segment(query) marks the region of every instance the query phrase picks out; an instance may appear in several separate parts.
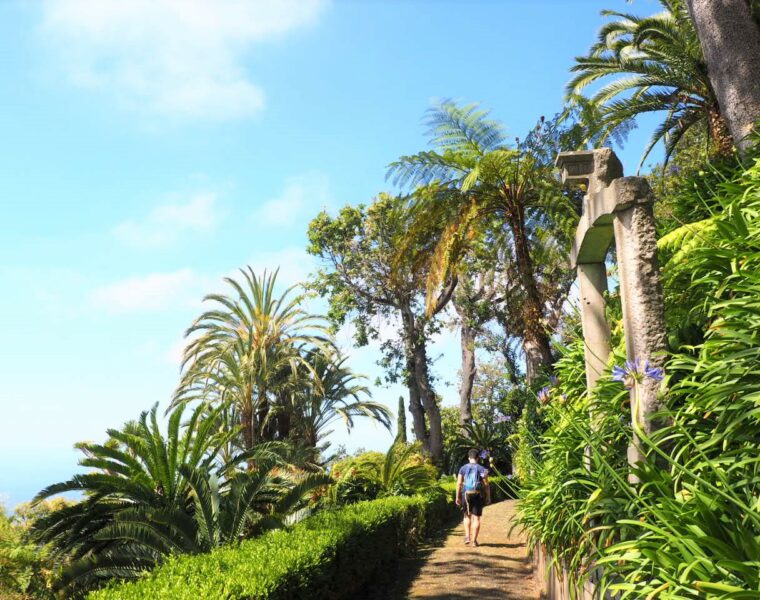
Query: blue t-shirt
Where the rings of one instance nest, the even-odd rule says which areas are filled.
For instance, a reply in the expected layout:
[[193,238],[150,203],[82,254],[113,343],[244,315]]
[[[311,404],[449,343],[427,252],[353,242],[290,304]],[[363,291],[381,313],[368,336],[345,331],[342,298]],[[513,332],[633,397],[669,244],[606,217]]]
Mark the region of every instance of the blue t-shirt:
[[481,480],[487,477],[488,473],[488,470],[479,464],[475,463],[467,463],[461,467],[458,474],[463,477],[465,481],[468,473],[472,472],[473,469],[477,469],[478,475]]

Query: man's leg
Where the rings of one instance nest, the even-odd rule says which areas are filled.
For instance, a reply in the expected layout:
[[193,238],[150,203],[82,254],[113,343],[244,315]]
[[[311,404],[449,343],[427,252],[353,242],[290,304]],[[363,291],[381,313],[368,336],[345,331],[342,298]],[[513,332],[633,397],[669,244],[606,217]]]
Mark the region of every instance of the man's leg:
[[464,532],[465,538],[465,542],[467,542],[471,539],[470,535],[471,521],[471,517],[466,511],[463,520]]
[[470,530],[471,532],[471,540],[473,544],[477,543],[480,526],[480,516],[472,515],[471,518]]

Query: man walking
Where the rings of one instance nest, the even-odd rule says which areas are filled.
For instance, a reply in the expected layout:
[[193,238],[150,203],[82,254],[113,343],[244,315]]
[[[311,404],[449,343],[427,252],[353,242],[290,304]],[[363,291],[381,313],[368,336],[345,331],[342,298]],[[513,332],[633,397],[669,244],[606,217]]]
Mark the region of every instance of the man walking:
[[478,463],[478,452],[475,448],[468,451],[468,463],[461,467],[458,474],[456,493],[456,504],[462,508],[464,512],[463,522],[465,534],[465,544],[470,544],[474,547],[478,546],[478,537],[483,507],[491,502],[488,478],[488,470]]

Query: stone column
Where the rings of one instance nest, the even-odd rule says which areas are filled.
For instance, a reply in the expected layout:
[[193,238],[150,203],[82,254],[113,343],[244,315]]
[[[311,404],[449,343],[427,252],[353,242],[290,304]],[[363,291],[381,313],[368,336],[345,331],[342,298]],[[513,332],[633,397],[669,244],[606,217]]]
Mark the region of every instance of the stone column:
[[588,389],[592,390],[606,367],[610,352],[610,330],[606,319],[605,300],[604,295],[607,290],[606,264],[601,263],[581,263],[577,265],[577,273],[580,285],[580,294],[581,316],[584,341],[586,379]]
[[[647,181],[640,177],[623,177],[614,181],[614,189],[616,200],[613,223],[619,273],[627,356],[629,360],[638,360],[642,366],[646,360],[653,366],[663,367],[667,344],[663,297],[657,255],[656,235],[653,211],[653,197]],[[632,390],[631,403],[632,422],[648,435],[659,426],[652,418],[652,414],[661,409],[659,394],[660,383],[646,377],[638,387],[638,399]],[[628,452],[629,462],[633,465],[643,458],[638,436],[634,427],[634,441]]]

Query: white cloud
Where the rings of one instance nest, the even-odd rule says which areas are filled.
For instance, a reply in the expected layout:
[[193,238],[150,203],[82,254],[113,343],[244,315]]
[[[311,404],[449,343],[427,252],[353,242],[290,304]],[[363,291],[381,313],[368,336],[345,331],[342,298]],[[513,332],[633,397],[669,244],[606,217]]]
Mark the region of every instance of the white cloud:
[[319,173],[309,173],[288,179],[282,192],[279,196],[263,203],[254,213],[255,222],[260,225],[284,227],[290,227],[306,218],[312,217],[316,211],[332,206],[332,202],[327,177]]
[[139,220],[129,219],[116,226],[113,231],[114,235],[121,241],[130,246],[140,248],[150,248],[172,244],[183,234],[190,233],[201,233],[211,231],[220,219],[219,211],[216,205],[216,193],[199,193],[190,197],[186,202],[172,203],[156,206],[143,218]]
[[156,273],[145,276],[128,278],[93,290],[90,295],[90,302],[96,307],[115,313],[152,311],[163,310],[175,307],[185,307],[198,305],[208,285],[206,279],[195,274],[191,269],[186,268],[172,273]]
[[177,117],[225,120],[251,116],[263,108],[265,100],[263,89],[250,80],[243,63],[252,46],[278,38],[294,30],[315,24],[327,0],[49,0],[44,4],[42,31],[72,82],[82,87],[103,92],[139,112],[161,117]]

